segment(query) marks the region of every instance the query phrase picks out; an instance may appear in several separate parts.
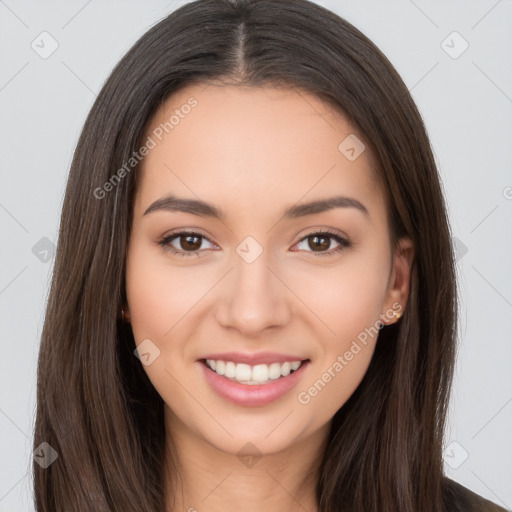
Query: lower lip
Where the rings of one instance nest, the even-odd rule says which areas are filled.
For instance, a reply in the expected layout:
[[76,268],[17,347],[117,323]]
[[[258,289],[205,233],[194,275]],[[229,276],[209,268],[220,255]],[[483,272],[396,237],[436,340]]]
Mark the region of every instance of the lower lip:
[[202,361],[197,362],[200,366],[208,383],[220,396],[229,401],[238,405],[247,406],[262,406],[271,403],[284,395],[288,392],[298,383],[310,361],[302,362],[300,367],[292,373],[285,377],[281,377],[261,385],[247,385],[238,383],[218,374],[212,370]]

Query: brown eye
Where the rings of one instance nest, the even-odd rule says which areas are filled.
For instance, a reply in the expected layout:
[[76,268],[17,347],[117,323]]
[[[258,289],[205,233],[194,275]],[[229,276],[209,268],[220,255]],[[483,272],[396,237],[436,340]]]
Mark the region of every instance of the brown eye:
[[187,251],[194,251],[199,249],[201,245],[202,241],[202,236],[188,235],[184,236],[182,235],[177,238],[180,240],[180,244],[181,248]]
[[206,237],[198,233],[192,232],[179,232],[167,236],[158,242],[165,250],[177,255],[186,257],[194,255],[199,258],[203,241],[207,241],[213,245]]
[[[349,241],[338,234],[328,231],[323,231],[321,232],[315,232],[308,235],[301,240],[298,245],[303,244],[308,245],[303,249],[307,252],[312,252],[316,256],[326,256],[333,255],[352,245]],[[329,250],[333,240],[338,243],[338,246],[333,249]]]
[[330,238],[332,237],[322,235],[322,236],[314,235],[308,237],[308,244],[310,248],[314,251],[319,250],[328,250],[331,244]]

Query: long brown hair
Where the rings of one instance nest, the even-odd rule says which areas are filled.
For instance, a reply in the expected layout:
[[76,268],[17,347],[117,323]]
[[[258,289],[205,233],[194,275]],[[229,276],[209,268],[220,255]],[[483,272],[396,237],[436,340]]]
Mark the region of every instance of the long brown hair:
[[373,358],[362,383],[334,417],[316,491],[321,512],[427,512],[443,510],[442,442],[454,362],[457,310],[454,260],[447,214],[438,174],[423,121],[403,81],[381,51],[353,25],[322,7],[306,0],[199,0],[180,7],[145,33],[119,62],[104,85],[84,125],[71,166],[62,213],[57,253],[40,349],[34,448],[46,441],[59,455],[46,470],[34,462],[35,502],[38,511],[163,511],[163,469],[166,440],[163,419],[163,403],[133,353],[135,345],[131,329],[118,318],[124,298],[125,257],[130,231],[136,169],[125,168],[122,179],[111,179],[138,149],[148,121],[167,96],[187,85],[220,79],[246,85],[284,84],[314,93],[342,113],[357,126],[373,156],[387,202],[393,246],[400,236],[410,236],[417,249],[412,269],[410,295],[401,321],[381,329]]

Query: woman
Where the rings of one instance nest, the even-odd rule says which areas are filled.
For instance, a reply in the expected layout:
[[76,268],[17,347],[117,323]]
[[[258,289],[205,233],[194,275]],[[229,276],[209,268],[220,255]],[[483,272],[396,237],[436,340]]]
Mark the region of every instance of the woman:
[[121,60],[104,86],[86,122],[74,155],[64,202],[57,255],[40,354],[35,447],[46,441],[59,456],[46,468],[34,464],[36,510],[152,511],[203,510],[411,511],[494,510],[501,509],[442,475],[443,431],[453,369],[457,302],[451,237],[438,175],[423,123],[405,85],[387,59],[363,34],[338,16],[307,0],[198,0],[181,7],[146,33]]

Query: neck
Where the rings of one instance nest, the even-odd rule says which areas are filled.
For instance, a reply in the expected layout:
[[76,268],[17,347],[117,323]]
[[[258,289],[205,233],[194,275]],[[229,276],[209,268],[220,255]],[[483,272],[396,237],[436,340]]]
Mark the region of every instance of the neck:
[[248,445],[245,451],[230,453],[219,449],[189,429],[166,406],[167,457],[165,467],[165,510],[169,512],[198,512],[218,510],[225,512],[292,512],[298,510],[305,512],[318,512],[316,492],[320,465],[325,448],[330,427],[330,422],[313,435],[285,448],[277,453],[267,454],[258,453],[256,447]]

